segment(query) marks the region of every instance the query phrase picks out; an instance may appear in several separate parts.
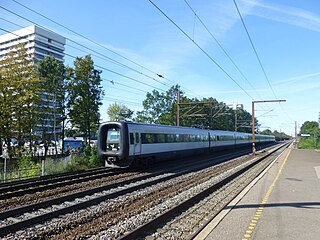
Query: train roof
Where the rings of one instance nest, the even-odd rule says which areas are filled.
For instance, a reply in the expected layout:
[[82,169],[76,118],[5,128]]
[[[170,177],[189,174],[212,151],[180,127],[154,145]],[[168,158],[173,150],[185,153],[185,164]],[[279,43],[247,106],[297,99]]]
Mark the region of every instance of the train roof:
[[[247,135],[251,135],[251,133],[237,132],[222,130],[209,129],[193,127],[176,126],[170,125],[153,124],[136,122],[130,121],[108,121],[101,124],[124,124],[138,126],[143,126],[165,128],[175,129],[184,130],[191,130],[189,129],[195,130],[212,132],[216,134],[228,134]],[[255,135],[264,136],[272,136],[274,135],[269,135],[257,134]]]

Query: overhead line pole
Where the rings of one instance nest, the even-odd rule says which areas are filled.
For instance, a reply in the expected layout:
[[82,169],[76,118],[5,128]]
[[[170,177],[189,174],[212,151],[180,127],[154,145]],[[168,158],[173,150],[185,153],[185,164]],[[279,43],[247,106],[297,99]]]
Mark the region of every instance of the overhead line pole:
[[177,96],[177,114],[176,125],[179,126],[180,126],[180,87],[178,87]]
[[255,121],[254,108],[254,104],[257,103],[274,102],[286,102],[286,100],[259,100],[255,101],[252,101],[252,152],[254,156],[256,151],[255,144]]

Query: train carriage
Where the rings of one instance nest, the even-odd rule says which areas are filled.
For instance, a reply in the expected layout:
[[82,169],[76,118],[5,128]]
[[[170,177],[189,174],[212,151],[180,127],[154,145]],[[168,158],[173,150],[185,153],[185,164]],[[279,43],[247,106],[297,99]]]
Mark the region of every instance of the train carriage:
[[[233,148],[241,145],[251,144],[251,134],[235,132],[203,129],[183,127],[129,122],[122,121],[120,122],[108,122],[101,125],[99,129],[98,146],[99,156],[105,160],[106,166],[113,167],[129,167],[132,163],[140,161],[148,162],[160,160],[174,159],[174,158],[206,153],[221,149]],[[258,135],[257,141],[274,141],[274,136]]]

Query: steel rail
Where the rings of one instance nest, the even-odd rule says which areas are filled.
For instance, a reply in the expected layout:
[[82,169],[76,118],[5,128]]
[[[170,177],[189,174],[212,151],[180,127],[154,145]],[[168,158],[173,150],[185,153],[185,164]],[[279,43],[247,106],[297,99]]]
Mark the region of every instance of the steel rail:
[[6,192],[0,195],[0,200],[3,199],[7,199],[9,198],[21,196],[27,194],[31,194],[37,192],[43,191],[74,184],[92,180],[100,178],[105,177],[111,176],[117,174],[117,171],[108,169],[106,169],[100,173],[93,175],[96,172],[87,173],[75,176],[70,176],[66,178],[60,179],[52,179],[41,182],[42,185],[34,187],[32,182],[26,185],[23,185],[27,188],[25,189],[20,190],[18,187],[18,190],[10,192]]
[[67,172],[63,173],[53,174],[42,176],[35,177],[21,180],[5,182],[0,183],[0,189],[1,189],[12,186],[21,185],[27,184],[33,182],[40,182],[44,180],[61,178],[75,175],[84,174],[97,171],[100,170],[107,169],[104,167],[99,167],[101,168],[97,168],[86,170],[79,170],[71,172]]
[[168,210],[164,213],[158,216],[141,226],[128,233],[120,238],[121,240],[125,240],[138,239],[144,236],[146,232],[150,231],[150,229],[153,229],[167,221],[175,216],[190,206],[192,206],[199,202],[209,195],[225,185],[244,173],[265,159],[270,156],[284,146],[281,146],[264,156],[258,159],[254,162],[241,169],[217,183],[197,194],[193,197],[186,200],[174,207]]
[[123,195],[165,181],[191,172],[200,170],[212,165],[215,164],[230,160],[232,158],[239,156],[239,153],[232,153],[234,154],[229,154],[210,159],[211,161],[206,160],[204,163],[195,167],[185,166],[180,166],[156,172],[143,176],[108,185],[103,186],[88,190],[53,199],[46,201],[22,207],[10,210],[0,213],[0,221],[10,217],[14,217],[25,213],[65,202],[74,200],[78,198],[104,191],[127,185],[132,183],[144,180],[170,172],[174,172],[169,176],[165,176],[161,178],[145,183],[102,196],[100,196],[69,206],[38,216],[17,222],[0,228],[0,237],[4,236],[10,232],[14,232],[19,230],[50,219],[97,204],[103,201]]

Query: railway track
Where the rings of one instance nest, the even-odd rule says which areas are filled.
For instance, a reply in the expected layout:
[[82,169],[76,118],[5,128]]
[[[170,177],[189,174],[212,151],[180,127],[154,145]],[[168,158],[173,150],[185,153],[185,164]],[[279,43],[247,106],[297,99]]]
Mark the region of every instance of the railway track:
[[21,196],[27,194],[32,194],[32,193],[61,187],[72,184],[95,179],[115,174],[116,170],[112,169],[107,169],[103,168],[101,169],[97,169],[85,171],[83,172],[59,175],[52,175],[48,177],[43,177],[31,179],[27,181],[20,181],[16,183],[14,182],[0,187],[0,200],[9,198]]
[[193,239],[234,197],[237,194],[246,186],[248,181],[250,181],[263,171],[286,147],[287,146],[282,146],[251,163],[241,168],[212,185],[200,192],[165,211],[141,226],[136,228],[120,238],[123,240],[143,238],[154,239]]
[[[213,167],[208,163],[195,167],[190,167],[178,168],[152,173],[111,184],[50,200],[31,205],[13,209],[0,213],[0,235],[10,239],[14,239],[23,238],[27,239],[36,236],[44,236],[59,239],[63,238],[67,235],[72,236],[87,236],[103,233],[107,229],[113,229],[124,220],[143,213],[167,199],[173,198],[177,193],[185,191],[211,179],[213,175],[220,175],[226,172],[226,169],[234,169],[236,165],[248,164],[249,161],[246,157]],[[118,234],[113,234],[111,238],[116,238],[121,237],[127,238],[135,235],[134,230],[130,233],[114,230]],[[19,234],[10,233],[18,231]],[[229,157],[224,157],[226,161]],[[190,197],[185,196],[185,199]],[[25,230],[18,230],[25,228]]]
[[103,168],[98,168],[87,170],[81,170],[70,172],[49,175],[32,178],[21,180],[5,182],[0,183],[0,189],[8,187],[9,188],[18,185],[22,185],[30,183],[34,183],[37,184],[37,182],[40,182],[44,180],[54,179],[61,178],[65,177],[76,176],[80,174],[89,174],[100,170],[104,170],[107,168],[101,167]]
[[[98,186],[102,186],[109,182],[114,182],[121,178],[127,178],[139,174],[143,174],[143,172],[154,172],[156,168],[165,169],[171,169],[176,167],[175,163],[170,162],[166,164],[156,165],[152,168],[139,170],[139,173],[132,170],[130,172],[117,169],[99,169],[83,172],[72,174],[67,174],[67,176],[50,176],[50,182],[45,182],[50,185],[46,186],[44,182],[37,179],[33,179],[29,181],[17,184],[13,186],[26,184],[30,188],[19,186],[18,190],[10,192],[3,193],[2,198],[0,196],[0,212],[1,212],[27,205],[30,205],[66,195],[83,191],[87,189],[95,188]],[[234,154],[242,155],[248,152],[244,150],[236,153],[223,154],[222,162],[225,158],[236,156]],[[194,161],[185,161],[179,165],[194,164]],[[216,158],[211,161],[218,162],[219,160]],[[201,162],[201,158],[195,161]]]

